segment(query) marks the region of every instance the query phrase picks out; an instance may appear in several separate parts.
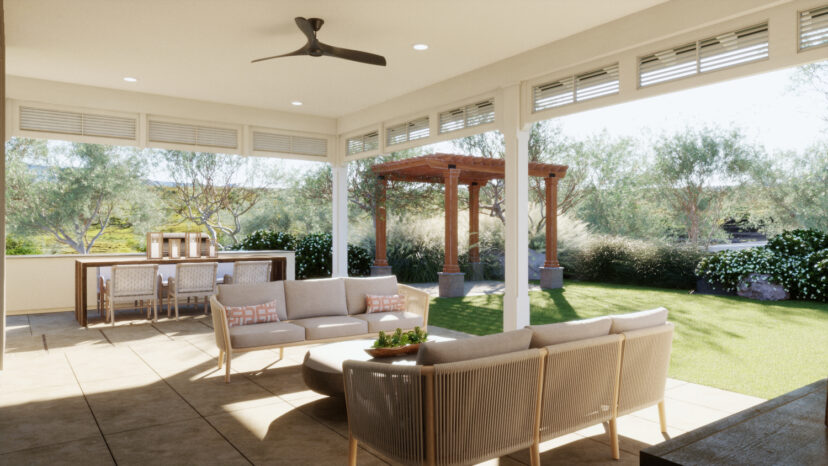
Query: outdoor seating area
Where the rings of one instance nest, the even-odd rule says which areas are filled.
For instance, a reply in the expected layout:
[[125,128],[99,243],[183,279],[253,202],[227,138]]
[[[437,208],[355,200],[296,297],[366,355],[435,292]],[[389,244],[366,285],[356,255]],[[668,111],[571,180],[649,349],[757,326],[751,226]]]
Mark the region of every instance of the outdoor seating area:
[[[124,312],[114,328],[106,324],[94,324],[87,329],[80,327],[71,312],[8,317],[10,333],[6,368],[0,374],[0,432],[0,464],[55,464],[57,459],[76,464],[172,463],[184,456],[197,464],[346,464],[348,457],[348,422],[344,398],[321,395],[309,389],[302,380],[302,362],[307,351],[319,345],[287,346],[282,357],[276,349],[243,353],[233,357],[233,383],[225,384],[223,371],[216,367],[218,352],[209,317],[195,314],[176,320],[161,318],[158,323],[147,323],[144,314]],[[542,464],[638,464],[638,451],[757,404],[764,400],[668,378],[664,393],[667,415],[667,435],[660,432],[658,408],[654,406],[618,417],[620,460],[612,460],[607,425],[599,423],[539,444]],[[391,460],[366,445],[359,444],[358,464],[387,464]],[[529,448],[498,458],[501,465],[530,464]],[[429,334],[455,340],[467,336],[431,326]],[[182,435],[199,442],[182,441]]]
[[626,465],[652,466],[828,465],[828,0],[523,0],[385,0],[138,0],[0,0],[0,241],[0,466],[121,465],[459,466]]

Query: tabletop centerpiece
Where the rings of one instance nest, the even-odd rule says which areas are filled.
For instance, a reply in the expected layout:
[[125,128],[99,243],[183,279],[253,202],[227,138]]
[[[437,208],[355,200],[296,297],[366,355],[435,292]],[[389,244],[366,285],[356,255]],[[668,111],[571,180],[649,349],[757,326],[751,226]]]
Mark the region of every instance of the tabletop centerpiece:
[[393,334],[387,334],[383,331],[379,332],[377,340],[373,344],[371,348],[366,348],[365,351],[373,357],[390,357],[414,353],[418,351],[420,343],[426,342],[428,337],[427,333],[418,326],[411,331],[403,332],[401,328],[397,328]]

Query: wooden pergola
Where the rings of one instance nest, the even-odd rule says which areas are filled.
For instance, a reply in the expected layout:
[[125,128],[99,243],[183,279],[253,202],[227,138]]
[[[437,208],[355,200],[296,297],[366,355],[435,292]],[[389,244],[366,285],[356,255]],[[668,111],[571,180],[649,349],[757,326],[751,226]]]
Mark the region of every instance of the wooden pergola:
[[[386,253],[386,198],[388,181],[399,181],[429,183],[441,183],[445,185],[445,257],[443,269],[440,275],[440,296],[463,296],[463,277],[458,264],[458,185],[467,185],[469,192],[469,254],[473,269],[479,268],[480,259],[479,246],[479,189],[491,180],[505,178],[505,160],[452,154],[435,153],[428,155],[374,165],[372,169],[377,176],[380,184],[380,193],[377,204],[376,219],[376,252],[372,275],[390,274]],[[545,269],[559,269],[557,255],[557,181],[565,176],[568,166],[529,162],[529,176],[544,178],[545,185],[546,233]]]

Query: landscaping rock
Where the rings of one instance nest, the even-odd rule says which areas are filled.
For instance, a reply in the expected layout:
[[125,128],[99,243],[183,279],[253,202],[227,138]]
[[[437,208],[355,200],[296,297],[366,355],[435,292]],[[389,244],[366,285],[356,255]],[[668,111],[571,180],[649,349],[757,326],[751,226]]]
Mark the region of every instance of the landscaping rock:
[[742,297],[767,301],[771,301],[786,300],[790,298],[789,294],[782,286],[772,282],[770,275],[764,274],[754,274],[749,274],[746,279],[739,284],[737,288],[737,294]]

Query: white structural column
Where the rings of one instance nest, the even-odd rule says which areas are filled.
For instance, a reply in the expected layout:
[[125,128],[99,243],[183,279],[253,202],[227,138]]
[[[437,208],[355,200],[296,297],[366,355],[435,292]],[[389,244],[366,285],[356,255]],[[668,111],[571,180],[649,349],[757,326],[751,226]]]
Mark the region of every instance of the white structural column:
[[529,324],[528,265],[528,216],[529,186],[528,161],[529,130],[522,125],[520,119],[520,85],[514,85],[504,89],[501,101],[497,105],[501,113],[501,130],[504,136],[505,148],[505,204],[506,208],[505,243],[505,288],[503,318],[504,331],[519,329]]
[[348,277],[348,251],[347,241],[348,235],[348,171],[347,162],[340,160],[332,164],[332,277]]
[[[2,222],[2,228],[0,228],[0,243],[5,245],[5,231],[6,205],[5,194],[6,190],[5,183],[5,150],[6,104],[0,108],[0,141],[3,145],[0,148],[0,219]],[[5,246],[0,253],[0,371],[4,366],[6,319],[6,309],[5,298],[6,294],[5,279]],[[5,36],[4,27],[3,0],[0,0],[0,102],[5,103]]]

